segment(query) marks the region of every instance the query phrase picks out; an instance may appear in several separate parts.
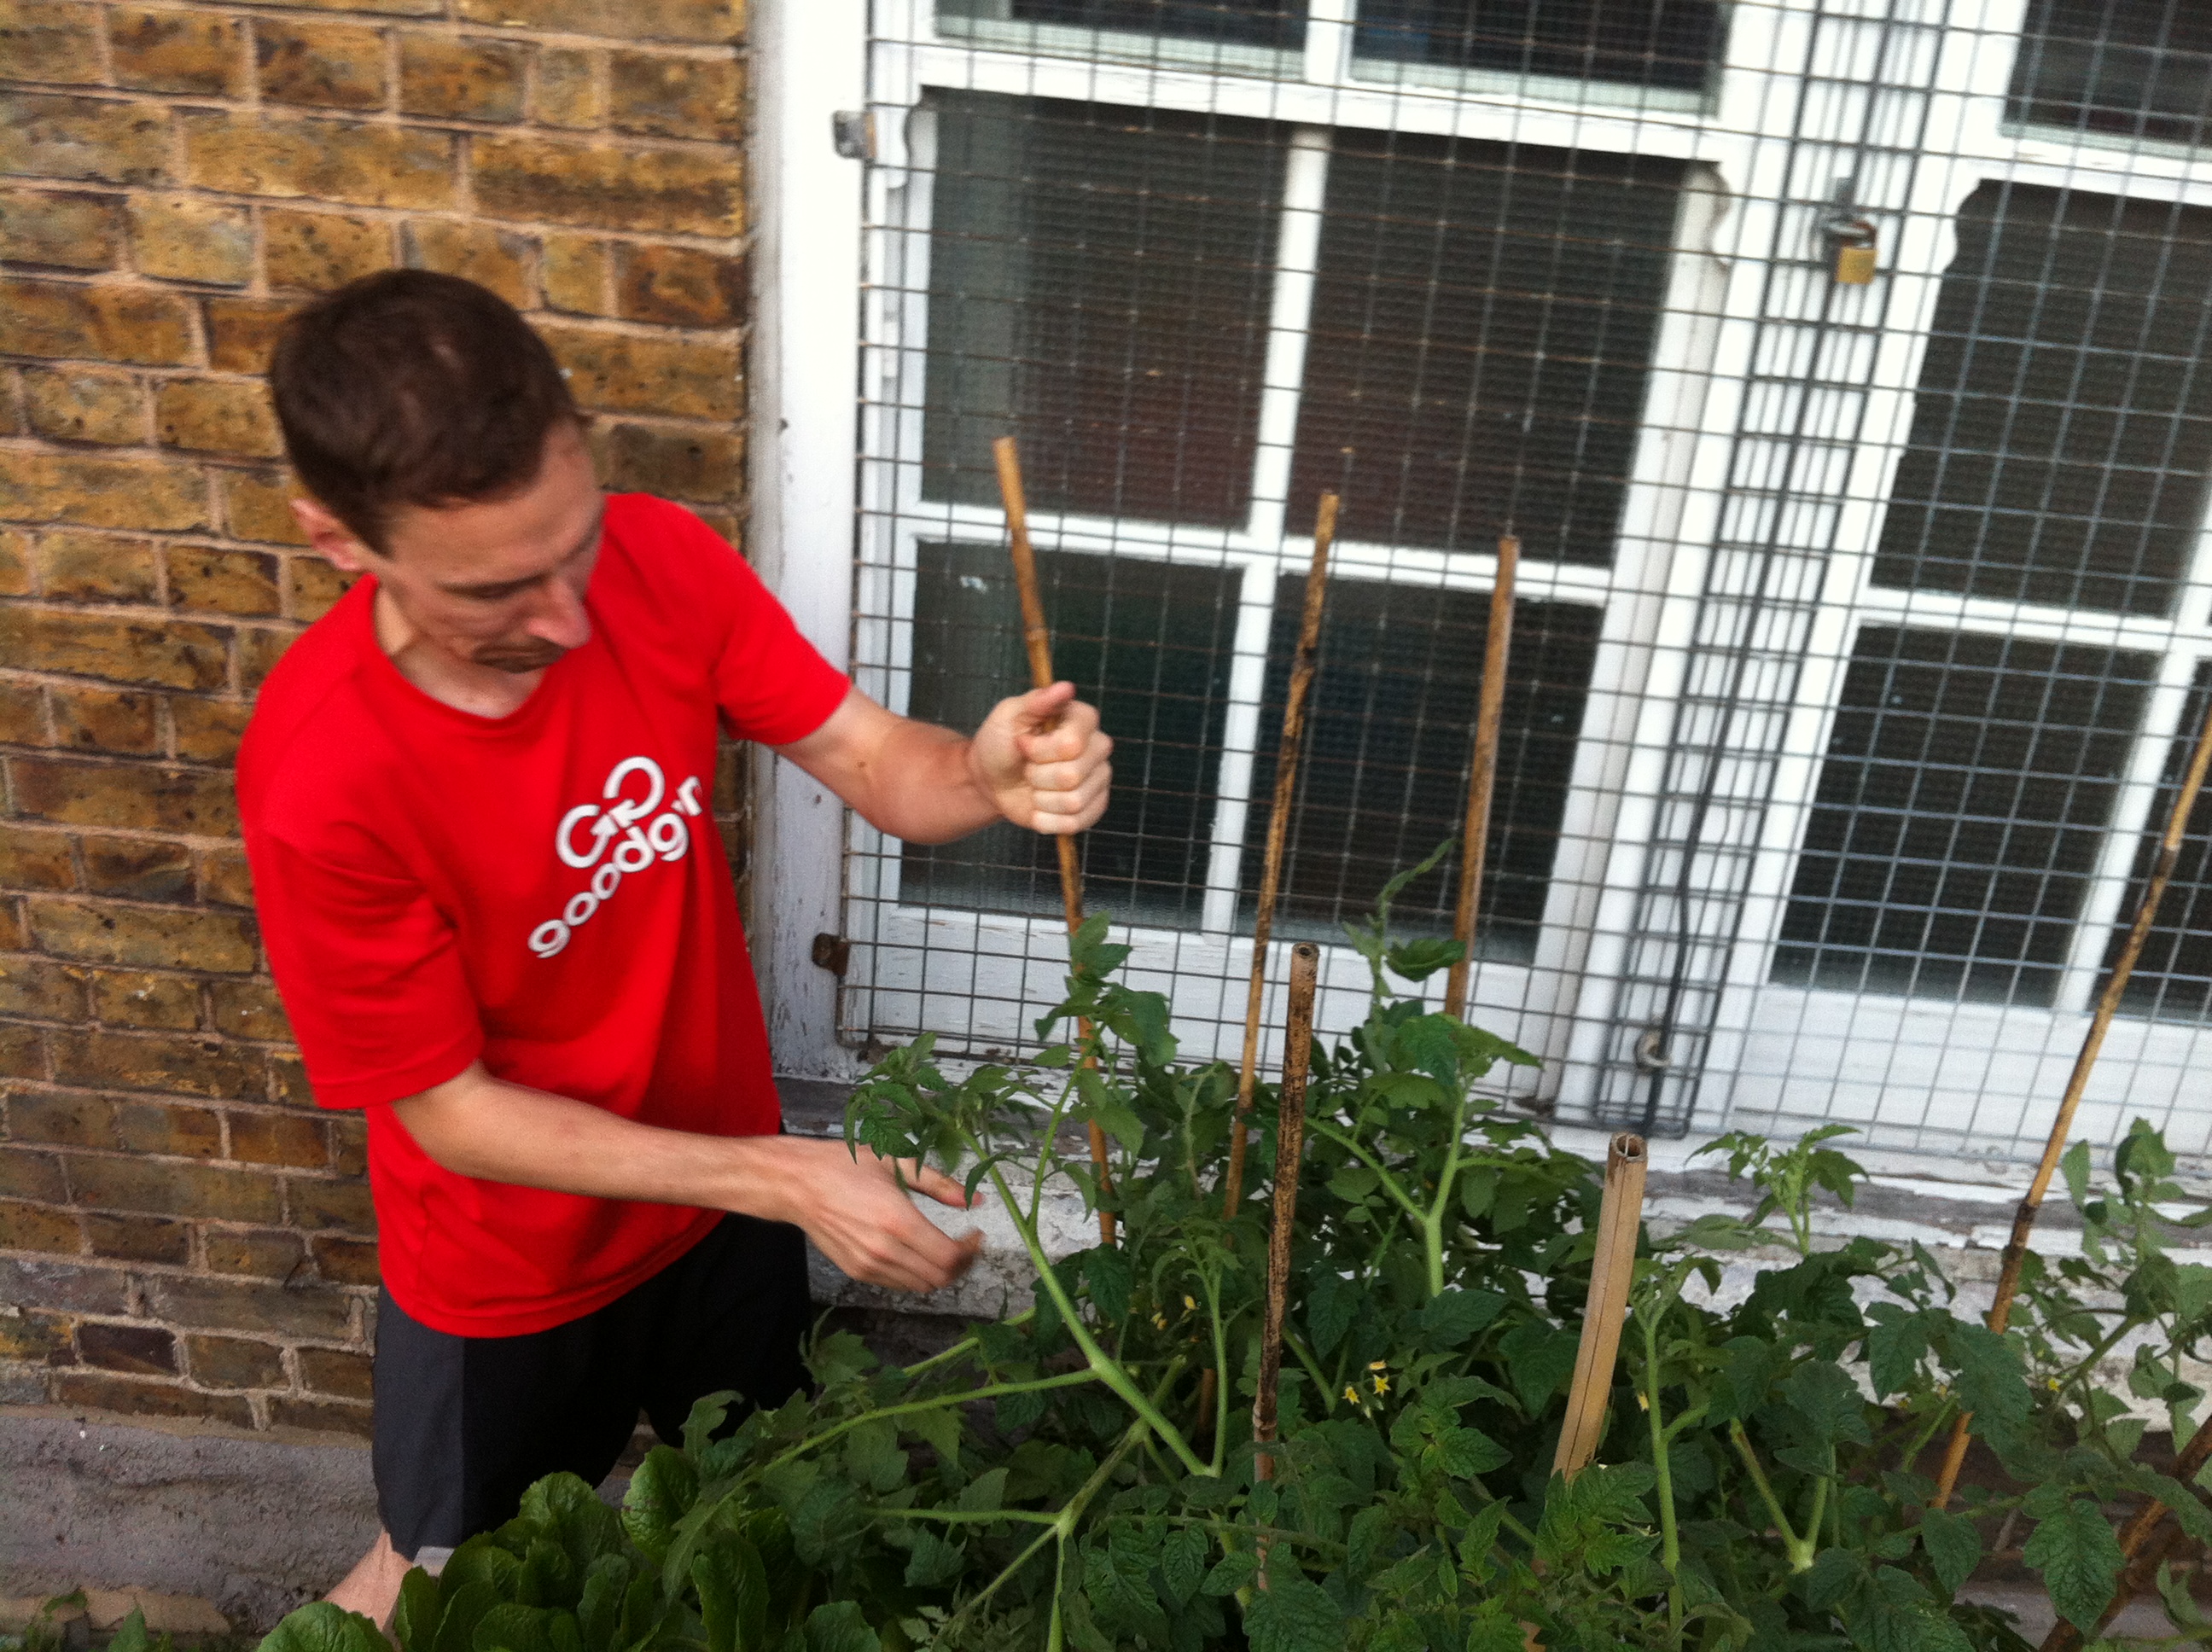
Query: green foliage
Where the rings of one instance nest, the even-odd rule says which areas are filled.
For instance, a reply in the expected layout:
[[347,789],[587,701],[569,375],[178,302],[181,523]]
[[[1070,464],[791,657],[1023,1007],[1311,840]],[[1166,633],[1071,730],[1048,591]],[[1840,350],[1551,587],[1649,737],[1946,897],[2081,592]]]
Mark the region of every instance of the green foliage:
[[[1756,1191],[1753,1212],[1639,1237],[1625,1350],[1598,1462],[1570,1482],[1551,1473],[1595,1248],[1600,1172],[1497,1102],[1496,1069],[1534,1058],[1395,991],[1455,962],[1450,943],[1390,941],[1386,903],[1348,933],[1372,972],[1370,1011],[1345,1039],[1314,1052],[1283,1360],[1279,1435],[1262,1475],[1249,1421],[1259,1351],[1277,1096],[1261,1087],[1242,1204],[1224,1212],[1220,1183],[1234,1127],[1234,1073],[1178,1058],[1165,1000],[1114,980],[1126,953],[1095,917],[1072,940],[1067,997],[1037,1028],[1051,1042],[1030,1066],[940,1066],[927,1038],[886,1057],[854,1096],[847,1139],[938,1163],[1002,1201],[1037,1268],[1036,1304],[908,1369],[882,1365],[854,1337],[821,1335],[810,1352],[817,1392],[747,1416],[716,1395],[640,1466],[618,1515],[571,1477],[533,1487],[516,1519],[458,1550],[441,1576],[410,1576],[393,1630],[402,1652],[906,1652],[917,1649],[1187,1652],[1517,1652],[1531,1625],[1545,1648],[2000,1652],[2021,1646],[2001,1614],[1957,1596],[2008,1517],[2067,1618],[2094,1625],[2120,1564],[2106,1508],[2155,1495],[2209,1538],[2212,1513],[2135,1457],[2149,1406],[2185,1424],[2201,1397],[2180,1374],[2212,1331],[2212,1272],[2172,1260],[2174,1158],[2154,1129],[2137,1125],[2100,1175],[2086,1147],[2063,1161],[2086,1237],[2081,1256],[2030,1261],[2012,1331],[1999,1337],[1962,1312],[1938,1260],[1917,1245],[1819,1239],[1815,1201],[1852,1202],[1863,1174],[1824,1127],[1787,1146],[1738,1133],[1709,1146]],[[1963,1408],[2014,1479],[1930,1511],[1930,1458]],[[1056,1181],[1115,1212],[1121,1244],[1048,1259],[1037,1233],[1044,1188]],[[288,1619],[268,1652],[378,1652],[365,1623],[325,1605]],[[1061,1141],[1093,1121],[1111,1143],[1111,1193]],[[2094,1381],[2099,1361],[2134,1336],[2133,1406]],[[1750,1289],[1712,1293],[1733,1255]]]

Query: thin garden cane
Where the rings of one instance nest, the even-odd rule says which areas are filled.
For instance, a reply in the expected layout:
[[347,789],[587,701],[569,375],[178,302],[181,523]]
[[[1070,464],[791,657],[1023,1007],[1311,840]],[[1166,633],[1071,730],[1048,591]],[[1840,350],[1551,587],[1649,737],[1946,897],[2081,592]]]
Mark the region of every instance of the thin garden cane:
[[1242,1057],[1228,1163],[1224,1180],[1224,1216],[1233,1218],[1242,1203],[1249,1119],[1254,1099],[1267,958],[1279,890],[1289,817],[1291,812],[1308,700],[1316,670],[1328,562],[1335,531],[1340,501],[1335,493],[1323,493],[1318,501],[1313,551],[1307,578],[1298,640],[1289,678],[1256,908]]
[[[1283,1070],[1279,1097],[1275,1178],[1259,1370],[1253,1412],[1254,1440],[1263,1446],[1277,1439],[1279,1382],[1305,1122],[1305,1094],[1309,1073],[1320,949],[1314,943],[1303,941],[1293,949],[1290,975]],[[1254,1461],[1255,1479],[1273,1479],[1273,1455],[1263,1451]]]
[[[2100,1639],[2122,1611],[2154,1581],[2158,1565],[2166,1557],[2168,1540],[2151,1545],[2149,1540],[2163,1524],[2169,1509],[2165,1503],[2153,1498],[2123,1528],[2118,1540],[2121,1552],[2130,1563],[2121,1573],[2113,1595],[2098,1621],[2094,1634]],[[2170,1477],[2186,1487],[2195,1487],[2197,1476],[2212,1459],[2212,1418],[2209,1418],[2197,1430],[2170,1470]],[[2061,1618],[2043,1641],[2038,1652],[2078,1652],[2085,1637],[2071,1622]]]
[[1453,931],[1462,954],[1449,967],[1445,987],[1444,1013],[1457,1019],[1464,1013],[1474,944],[1476,920],[1484,873],[1489,822],[1492,808],[1503,714],[1503,702],[1514,616],[1513,600],[1521,542],[1509,532],[1499,539],[1480,692],[1473,767],[1462,835],[1462,857]]
[[[2208,699],[2203,721],[2187,768],[2172,808],[2154,865],[2125,944],[2113,966],[2075,1063],[2034,1177],[2016,1212],[1986,1325],[1993,1333],[2003,1334],[2018,1288],[2027,1242],[2068,1139],[2071,1125],[2123,994],[2146,942],[2177,863],[2188,823],[2212,761],[2212,699]],[[1954,1428],[1930,1506],[1943,1509],[1952,1495],[1968,1447],[1972,1414],[1962,1412]]]
[[1633,1276],[1648,1163],[1645,1140],[1640,1136],[1623,1132],[1610,1142],[1589,1285],[1577,1355],[1553,1471],[1571,1479],[1594,1459],[1604,1431],[1605,1419]]
[[[1025,498],[1016,441],[1009,435],[994,440],[994,453],[1008,527],[1026,648],[1035,689],[1048,688],[1055,680],[1052,667],[1049,634],[1042,606],[1034,556],[1028,529]],[[1084,898],[1074,836],[1062,834],[1055,839],[1066,927],[1073,936],[1084,922]],[[1102,1243],[1110,1247],[1115,1243],[1115,1218],[1105,1201],[1112,1188],[1106,1138],[1103,1127],[1095,1120],[1089,1124],[1090,1147],[1100,1195],[1098,1224]],[[1087,1046],[1092,1032],[1087,1019],[1079,1021],[1079,1039]]]

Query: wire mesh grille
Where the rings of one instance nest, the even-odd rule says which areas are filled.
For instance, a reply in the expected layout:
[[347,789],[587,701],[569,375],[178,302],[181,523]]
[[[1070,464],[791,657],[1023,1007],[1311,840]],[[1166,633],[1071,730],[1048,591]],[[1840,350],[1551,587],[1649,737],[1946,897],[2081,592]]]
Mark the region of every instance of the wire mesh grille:
[[[1081,851],[1090,901],[1126,929],[1136,980],[1169,993],[1186,1051],[1234,1052],[1291,652],[1318,495],[1342,495],[1308,747],[1290,824],[1279,934],[1325,938],[1460,826],[1501,534],[1522,545],[1472,1011],[1546,1058],[1510,1099],[1564,1118],[1680,1132],[1841,1120],[1900,1150],[2009,1157],[2039,1141],[2212,689],[2204,477],[2212,459],[2212,173],[2198,143],[2212,102],[2212,22],[2170,0],[1520,0],[1478,5],[1431,0],[875,0],[866,42],[880,149],[869,170],[854,658],[862,687],[913,714],[969,727],[1025,676],[989,442],[1019,438],[1058,668],[1098,705],[1116,742],[1115,801]],[[1065,959],[1052,845],[1006,828],[927,849],[850,823],[839,1032],[853,1046],[930,1029],[956,1054],[1017,1049]],[[2212,1102],[2187,1084],[2212,995],[2212,809],[2199,809],[2167,908],[2127,993],[2082,1125],[2110,1135],[2138,1113],[2212,1151]],[[1448,929],[1456,856],[1403,892],[1401,928]],[[1362,1012],[1365,967],[1339,946],[1324,963],[1323,1024]]]

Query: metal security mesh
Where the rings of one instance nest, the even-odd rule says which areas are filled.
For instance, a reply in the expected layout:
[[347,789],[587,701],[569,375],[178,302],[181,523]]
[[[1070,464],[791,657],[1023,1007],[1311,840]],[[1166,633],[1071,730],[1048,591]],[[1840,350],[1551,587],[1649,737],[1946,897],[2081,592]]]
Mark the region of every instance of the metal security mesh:
[[[2212,459],[2212,13],[2172,0],[1520,0],[1482,5],[1430,0],[875,0],[866,44],[877,149],[868,171],[854,659],[860,686],[897,708],[965,728],[1026,679],[990,442],[1019,439],[1058,669],[1098,705],[1116,742],[1114,804],[1082,848],[1088,896],[1132,942],[1133,978],[1170,993],[1187,1052],[1234,1054],[1287,671],[1318,495],[1344,500],[1277,932],[1328,940],[1460,823],[1501,534],[1522,546],[1471,1012],[1546,1058],[1511,1099],[1565,1120],[1684,1132],[1844,1121],[1895,1149],[2009,1158],[2039,1145],[2212,687],[2205,477]],[[839,1036],[856,1048],[929,1029],[956,1055],[1018,1049],[1065,961],[1052,846],[1006,827],[936,848],[902,844],[848,821]],[[2148,1115],[2186,1148],[2212,1152],[2212,1092],[2189,1082],[2212,1002],[2212,811],[2203,808],[2081,1117],[2092,1134]],[[1326,954],[1321,1018],[1341,1028],[1364,1011],[1365,967],[1341,944]],[[1456,856],[1403,892],[1402,930],[1448,931]]]

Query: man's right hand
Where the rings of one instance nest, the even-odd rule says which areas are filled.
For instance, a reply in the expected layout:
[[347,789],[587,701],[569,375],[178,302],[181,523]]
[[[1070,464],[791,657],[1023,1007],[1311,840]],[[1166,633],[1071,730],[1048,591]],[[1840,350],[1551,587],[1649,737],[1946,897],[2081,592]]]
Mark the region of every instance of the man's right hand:
[[748,1212],[799,1226],[831,1262],[861,1283],[917,1292],[942,1289],[963,1276],[981,1250],[982,1235],[973,1231],[957,1239],[947,1236],[921,1214],[909,1196],[909,1188],[958,1210],[972,1207],[961,1182],[922,1163],[884,1158],[865,1146],[854,1152],[842,1143],[787,1137],[747,1138],[764,1182],[779,1191],[767,1208],[759,1199],[747,1200]]

